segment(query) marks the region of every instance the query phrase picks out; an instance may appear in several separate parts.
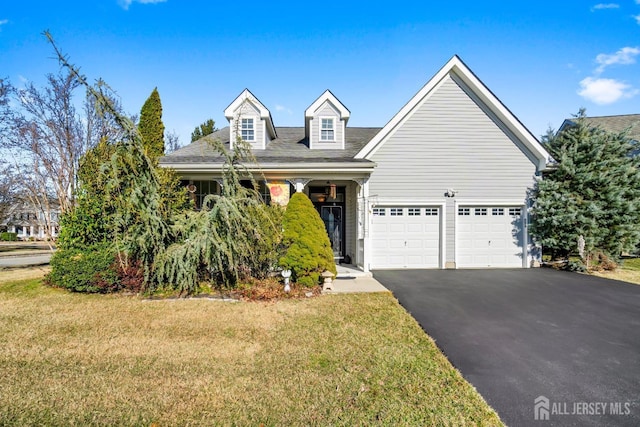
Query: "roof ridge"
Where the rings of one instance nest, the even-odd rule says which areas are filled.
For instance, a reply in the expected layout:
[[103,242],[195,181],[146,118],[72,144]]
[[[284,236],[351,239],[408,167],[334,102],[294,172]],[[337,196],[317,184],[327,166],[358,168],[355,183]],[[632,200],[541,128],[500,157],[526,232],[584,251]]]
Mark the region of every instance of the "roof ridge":
[[[635,116],[639,116],[640,118],[640,113],[630,113],[628,114],[616,114],[612,115],[592,116],[586,116],[583,118],[587,119],[608,118],[622,117]],[[565,120],[576,120],[580,117],[570,117],[572,118],[568,118]]]

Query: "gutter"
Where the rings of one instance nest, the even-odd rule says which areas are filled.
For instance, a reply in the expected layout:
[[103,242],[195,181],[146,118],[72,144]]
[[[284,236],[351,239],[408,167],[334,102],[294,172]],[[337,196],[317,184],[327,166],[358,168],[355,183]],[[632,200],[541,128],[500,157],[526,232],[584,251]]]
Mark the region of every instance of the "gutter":
[[[359,163],[345,162],[333,163],[308,162],[304,163],[271,163],[267,166],[251,165],[241,165],[240,167],[252,172],[349,172],[358,173],[367,172],[371,173],[377,165],[373,162]],[[179,172],[222,172],[225,165],[208,163],[161,163],[160,166],[164,168],[171,168]]]

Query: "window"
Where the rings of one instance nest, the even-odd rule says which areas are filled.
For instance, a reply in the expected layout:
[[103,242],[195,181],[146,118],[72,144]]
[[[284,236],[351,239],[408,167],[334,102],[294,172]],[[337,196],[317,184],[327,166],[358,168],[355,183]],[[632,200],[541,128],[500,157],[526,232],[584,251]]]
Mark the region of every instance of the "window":
[[458,208],[458,215],[461,216],[469,216],[470,214],[470,208]]
[[335,132],[334,125],[334,118],[321,118],[321,126],[320,141],[335,141],[334,130]]
[[487,214],[487,209],[485,208],[475,208],[474,210],[474,214],[477,216],[486,216]]
[[376,216],[385,216],[386,214],[386,209],[384,208],[373,208],[373,215]]
[[425,211],[425,215],[428,216],[437,216],[438,214],[438,208],[426,208]]
[[509,208],[509,215],[512,216],[520,216],[521,214],[521,208]]
[[492,208],[492,215],[495,216],[504,216],[504,209],[502,208]]
[[243,118],[241,124],[241,136],[244,141],[254,141],[255,139],[254,122],[254,118]]
[[421,214],[421,209],[419,208],[408,208],[408,216],[420,216]]
[[218,194],[217,182],[213,181],[188,181],[184,180],[180,182],[186,187],[189,192],[190,196],[194,203],[194,208],[198,210],[202,208],[204,200],[207,195],[214,194]]
[[402,216],[403,214],[403,208],[390,208],[390,215],[393,216]]

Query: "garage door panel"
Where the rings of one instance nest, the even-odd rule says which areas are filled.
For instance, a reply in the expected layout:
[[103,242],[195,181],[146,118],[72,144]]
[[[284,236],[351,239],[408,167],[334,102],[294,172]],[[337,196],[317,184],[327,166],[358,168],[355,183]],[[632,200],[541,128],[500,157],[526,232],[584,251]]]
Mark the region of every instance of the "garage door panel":
[[388,248],[393,249],[404,248],[405,246],[405,240],[401,239],[393,238],[395,239],[389,239],[388,242]]
[[421,240],[416,239],[406,240],[406,247],[409,249],[421,249],[425,246],[423,241]]
[[389,232],[388,224],[384,223],[378,223],[374,222],[372,225],[372,230],[375,234],[376,235],[384,235]]
[[[373,253],[371,268],[437,268],[440,264],[440,208],[432,208],[426,211],[424,207],[395,207],[375,208],[372,220],[372,233],[376,236],[372,237]],[[392,217],[391,212],[395,213]]]
[[[485,206],[481,207],[461,207],[458,213],[457,222],[456,238],[457,266],[462,268],[503,267],[522,267],[523,245],[521,236],[522,224],[522,216],[508,215],[510,208],[516,208],[517,212],[521,212],[520,207],[500,207]],[[487,212],[487,215],[476,215],[475,212]]]
[[406,231],[410,233],[420,233],[424,232],[425,226],[424,228],[423,224],[414,224],[408,223],[410,224],[406,224]]
[[383,239],[373,239],[372,241],[372,245],[380,249],[380,252],[385,251],[388,249],[388,241],[387,241]]
[[389,224],[389,232],[394,233],[404,233],[406,229],[406,224],[402,223],[393,223]]

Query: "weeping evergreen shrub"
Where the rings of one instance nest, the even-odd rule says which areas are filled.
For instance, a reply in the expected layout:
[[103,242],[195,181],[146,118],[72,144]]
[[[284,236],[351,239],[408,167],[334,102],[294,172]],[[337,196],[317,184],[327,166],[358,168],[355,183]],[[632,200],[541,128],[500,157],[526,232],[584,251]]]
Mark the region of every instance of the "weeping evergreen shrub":
[[329,239],[323,222],[311,201],[304,193],[295,193],[291,198],[288,204],[284,215],[283,224],[284,229],[283,242],[286,252],[280,259],[280,266],[292,270],[293,281],[304,286],[311,287],[320,284],[320,274],[327,270],[337,274],[337,272]]
[[[184,211],[183,194],[173,187],[178,181],[174,174],[159,170],[146,153],[141,135],[133,122],[118,111],[109,97],[102,92],[103,86],[94,87],[88,84],[85,77],[59,52],[49,34],[45,33],[53,45],[60,61],[87,89],[88,95],[94,97],[98,108],[111,116],[121,129],[122,139],[97,150],[85,161],[92,164],[89,175],[95,174],[96,180],[88,178],[78,212],[66,222],[74,228],[64,232],[62,254],[73,268],[83,268],[85,255],[103,244],[110,255],[115,254],[116,266],[105,267],[106,260],[97,266],[105,272],[115,271],[122,282],[124,276],[137,283],[142,270],[144,286],[141,290],[149,292],[162,288],[174,289],[187,294],[197,292],[200,280],[210,280],[232,287],[245,277],[263,277],[274,268],[280,255],[282,213],[279,207],[269,207],[263,203],[252,175],[241,165],[248,160],[255,163],[248,144],[239,139],[231,153],[218,141],[211,141],[225,158],[222,194],[206,196],[202,211]],[[61,262],[52,274],[56,282],[64,282],[70,278]],[[112,289],[111,283],[104,283],[93,267],[85,272],[88,277],[98,277],[104,288]],[[240,183],[243,179],[252,181],[252,188],[246,188]],[[88,285],[74,288],[94,291]],[[92,238],[85,234],[92,230],[97,232]]]
[[[211,141],[226,159],[221,195],[207,195],[200,211],[192,211],[175,218],[172,230],[175,240],[167,249],[158,256],[156,266],[156,283],[161,287],[170,287],[183,293],[197,292],[199,281],[210,280],[228,287],[233,287],[240,281],[253,277],[262,278],[275,267],[281,240],[281,207],[265,205],[257,190],[257,186],[251,175],[241,164],[250,157],[250,147],[241,140],[236,141],[234,152],[227,151],[219,141]],[[243,179],[252,181],[251,188],[246,188],[240,184]]]

